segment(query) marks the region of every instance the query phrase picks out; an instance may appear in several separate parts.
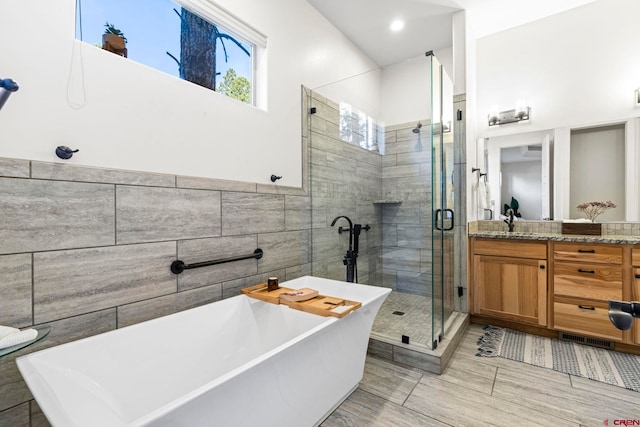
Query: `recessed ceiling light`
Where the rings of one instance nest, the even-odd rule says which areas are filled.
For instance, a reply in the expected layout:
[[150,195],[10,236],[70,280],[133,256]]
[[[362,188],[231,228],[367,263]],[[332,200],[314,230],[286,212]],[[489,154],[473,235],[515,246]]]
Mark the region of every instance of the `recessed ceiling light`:
[[404,27],[404,21],[397,19],[392,22],[390,26],[390,29],[395,32],[402,30]]

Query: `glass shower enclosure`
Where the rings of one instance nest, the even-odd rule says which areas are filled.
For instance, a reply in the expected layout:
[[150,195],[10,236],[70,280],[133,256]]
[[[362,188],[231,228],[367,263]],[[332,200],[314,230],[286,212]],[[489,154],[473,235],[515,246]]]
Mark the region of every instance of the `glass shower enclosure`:
[[312,203],[311,221],[312,275],[392,288],[392,292],[383,305],[373,327],[372,339],[424,351],[434,351],[446,334],[448,320],[455,311],[456,249],[454,234],[457,223],[456,204],[459,180],[454,179],[454,147],[456,143],[453,108],[453,85],[436,56],[428,54],[411,65],[417,78],[409,84],[400,84],[391,91],[379,89],[391,85],[389,70],[376,70],[316,88],[303,90],[303,124],[309,147],[309,185]]

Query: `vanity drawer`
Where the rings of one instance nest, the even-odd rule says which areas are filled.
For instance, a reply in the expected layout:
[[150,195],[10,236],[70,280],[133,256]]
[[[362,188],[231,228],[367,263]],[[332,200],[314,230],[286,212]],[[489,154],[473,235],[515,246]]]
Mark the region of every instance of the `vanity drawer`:
[[622,291],[623,271],[622,267],[595,265],[590,264],[558,262],[554,264],[553,284],[554,288],[554,295],[583,298],[605,301],[609,299],[622,299]]
[[604,338],[617,341],[622,341],[622,331],[617,329],[610,321],[608,315],[608,306],[604,303],[574,303],[559,301],[554,301],[554,328],[586,335]]
[[479,255],[486,255],[501,256],[519,258],[542,259],[546,259],[547,255],[547,246],[546,242],[526,240],[489,239],[476,239],[474,245],[474,254]]
[[554,243],[553,250],[553,255],[555,260],[574,261],[595,263],[616,264],[622,264],[623,250],[621,246],[615,245],[589,244],[575,243]]

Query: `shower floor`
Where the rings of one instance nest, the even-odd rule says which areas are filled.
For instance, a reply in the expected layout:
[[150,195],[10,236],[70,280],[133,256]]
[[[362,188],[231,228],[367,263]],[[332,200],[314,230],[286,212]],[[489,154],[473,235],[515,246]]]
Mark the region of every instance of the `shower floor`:
[[[376,336],[400,343],[403,335],[408,336],[410,340],[409,344],[413,346],[431,349],[432,319],[432,297],[392,291],[384,302],[377,315],[372,330],[372,337]],[[435,322],[438,330],[441,320],[439,315]]]

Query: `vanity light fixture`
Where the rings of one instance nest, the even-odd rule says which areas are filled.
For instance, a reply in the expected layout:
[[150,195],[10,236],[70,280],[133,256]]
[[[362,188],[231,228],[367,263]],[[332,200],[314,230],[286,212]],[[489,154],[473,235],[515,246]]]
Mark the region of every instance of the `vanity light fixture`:
[[522,121],[529,120],[530,116],[530,107],[526,105],[526,101],[522,100],[516,101],[516,107],[512,110],[500,111],[499,107],[496,105],[492,107],[488,116],[488,125],[493,126],[511,123],[516,123]]

